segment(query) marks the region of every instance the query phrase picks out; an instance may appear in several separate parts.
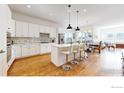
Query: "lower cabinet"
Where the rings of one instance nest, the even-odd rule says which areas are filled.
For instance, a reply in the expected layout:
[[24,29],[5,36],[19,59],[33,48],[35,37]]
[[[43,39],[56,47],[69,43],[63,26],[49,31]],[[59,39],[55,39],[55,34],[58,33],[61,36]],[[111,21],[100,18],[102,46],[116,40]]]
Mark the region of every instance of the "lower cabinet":
[[36,45],[35,44],[31,44],[29,50],[29,54],[31,55],[35,55],[36,54],[35,50],[36,52],[35,48],[36,50]]
[[36,54],[40,54],[40,44],[36,44],[35,48],[35,52]]
[[23,44],[17,44],[13,45],[15,46],[15,51],[14,49],[15,53],[15,57],[18,58],[22,57],[22,47],[21,49],[22,45]]
[[17,44],[16,43],[15,48],[14,52],[15,51],[16,58],[26,57],[34,55],[40,54],[40,44],[38,43],[35,43],[31,44]]
[[27,57],[30,56],[40,54],[50,53],[51,51],[51,44],[49,43],[40,43],[42,44],[38,43],[34,43],[30,44],[15,44],[14,47],[14,53],[15,51],[14,55],[15,53],[15,58]]
[[40,54],[48,53],[51,52],[51,44],[49,43],[47,44],[41,44],[40,47]]
[[21,56],[23,57],[27,57],[29,54],[30,50],[29,49],[29,45],[27,44],[25,44],[21,46],[22,55]]
[[31,55],[35,55],[40,54],[40,44],[36,43],[37,44],[30,44],[29,51],[30,56]]

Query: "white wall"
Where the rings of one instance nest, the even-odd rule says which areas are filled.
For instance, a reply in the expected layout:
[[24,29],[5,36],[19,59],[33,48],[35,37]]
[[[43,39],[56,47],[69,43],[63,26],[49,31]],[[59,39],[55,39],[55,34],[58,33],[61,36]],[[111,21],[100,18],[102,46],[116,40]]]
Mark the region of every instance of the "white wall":
[[55,27],[61,26],[58,24],[47,20],[41,19],[40,19],[26,15],[20,13],[14,12],[12,10],[12,18],[16,20],[30,22],[31,23],[43,25]]
[[9,8],[8,5],[2,4],[0,4],[0,49],[4,49],[2,50],[6,52],[1,54],[0,55],[0,59],[1,57],[0,62],[1,60],[0,65],[1,66],[0,69],[3,69],[1,70],[0,71],[1,71],[0,74],[1,75],[7,75],[7,67],[8,69],[7,64],[7,43],[6,45],[7,41],[7,30],[9,25],[9,21],[11,17],[11,13]]
[[6,32],[8,28],[8,24],[9,16],[8,18],[10,11],[9,13],[9,9],[7,5],[0,5],[0,48],[6,51]]

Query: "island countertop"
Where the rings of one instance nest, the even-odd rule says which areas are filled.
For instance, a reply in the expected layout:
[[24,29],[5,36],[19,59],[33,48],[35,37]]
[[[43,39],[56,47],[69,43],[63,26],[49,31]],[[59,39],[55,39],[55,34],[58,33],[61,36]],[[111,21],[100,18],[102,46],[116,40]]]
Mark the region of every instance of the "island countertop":
[[[51,61],[54,65],[58,67],[64,65],[62,64],[66,64],[66,57],[65,59],[66,55],[64,55],[61,51],[65,48],[71,48],[71,46],[79,46],[79,44],[78,43],[74,43],[72,44],[52,44],[51,47]],[[74,60],[73,59],[73,53],[70,53],[68,56],[68,61]],[[78,53],[76,56],[78,57]]]
[[59,48],[64,47],[70,47],[76,45],[80,45],[78,43],[74,43],[72,44],[52,44],[52,46],[57,47],[61,47]]

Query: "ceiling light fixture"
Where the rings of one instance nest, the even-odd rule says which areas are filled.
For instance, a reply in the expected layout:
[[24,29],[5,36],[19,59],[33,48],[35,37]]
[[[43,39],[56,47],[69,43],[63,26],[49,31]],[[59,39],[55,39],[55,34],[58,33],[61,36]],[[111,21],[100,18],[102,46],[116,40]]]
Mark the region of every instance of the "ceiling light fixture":
[[69,11],[69,24],[67,28],[68,30],[72,30],[72,28],[70,22],[70,11],[71,5],[68,5]]
[[31,8],[31,5],[27,5],[27,8]]
[[79,11],[75,11],[77,12],[77,26],[76,31],[80,31],[80,28],[78,26],[78,15]]

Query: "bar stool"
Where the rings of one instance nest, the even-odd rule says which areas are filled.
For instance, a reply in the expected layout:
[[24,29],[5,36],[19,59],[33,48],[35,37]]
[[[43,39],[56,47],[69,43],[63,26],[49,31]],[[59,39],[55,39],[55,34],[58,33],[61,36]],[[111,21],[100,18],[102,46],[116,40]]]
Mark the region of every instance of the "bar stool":
[[[70,49],[66,48],[62,50],[61,49],[61,53],[65,55],[66,61],[67,64],[68,62],[68,56],[70,53]],[[68,71],[73,68],[69,65],[65,64],[61,67],[66,71]]]
[[121,57],[122,61],[122,67],[124,70],[124,53],[122,51],[122,59]]
[[76,54],[77,54],[79,50],[79,46],[77,45],[73,45],[72,48],[72,52],[74,56],[74,60],[73,58],[72,64],[78,64],[78,62],[76,58]]
[[83,43],[84,47],[84,59],[87,59],[88,57],[87,50],[89,47],[87,44]]
[[82,61],[84,57],[84,53],[83,56],[81,54],[85,52],[84,49],[85,51],[84,47],[85,47],[84,43],[80,43],[79,45],[79,49],[80,53],[79,56],[80,54],[79,61]]

